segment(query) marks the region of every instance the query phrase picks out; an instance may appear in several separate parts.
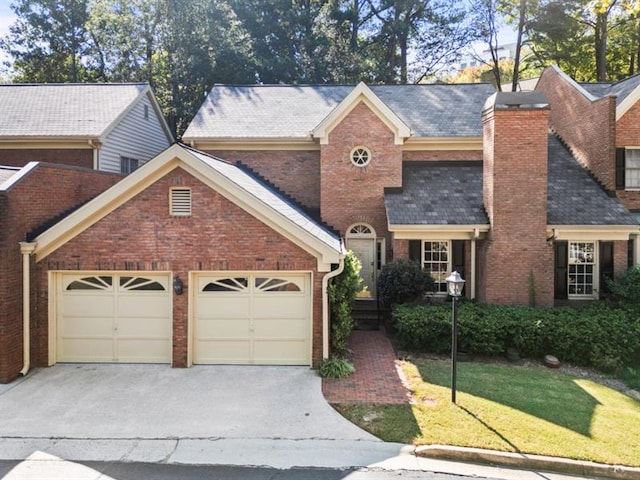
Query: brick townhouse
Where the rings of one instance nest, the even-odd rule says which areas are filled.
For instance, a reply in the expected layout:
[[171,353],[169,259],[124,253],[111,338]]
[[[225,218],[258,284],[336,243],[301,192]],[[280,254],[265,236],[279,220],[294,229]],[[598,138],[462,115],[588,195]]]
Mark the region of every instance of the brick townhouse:
[[[363,263],[364,299],[376,299],[376,277],[385,262],[400,258],[413,258],[431,271],[437,282],[433,295],[445,295],[445,276],[456,268],[466,280],[465,296],[486,302],[508,304],[552,305],[556,302],[597,299],[604,286],[603,278],[624,272],[636,259],[635,243],[640,227],[631,210],[636,199],[633,142],[622,135],[624,117],[640,108],[633,103],[618,120],[616,108],[637,94],[638,77],[613,85],[579,86],[555,69],[545,71],[535,93],[495,93],[490,85],[298,86],[214,86],[183,137],[184,144],[176,144],[49,228],[32,229],[22,243],[24,278],[31,278],[26,315],[16,318],[30,327],[22,342],[30,347],[30,365],[44,366],[60,362],[159,362],[181,367],[193,364],[238,363],[317,365],[329,352],[328,281],[339,271],[346,248],[353,250]],[[608,102],[606,129],[571,124],[564,102],[576,101],[586,113]],[[616,164],[625,148],[625,187],[616,190]],[[605,140],[593,142],[593,135],[610,135],[606,161],[600,149]],[[3,372],[5,382],[20,372],[16,366]],[[24,352],[16,347],[12,358]]]

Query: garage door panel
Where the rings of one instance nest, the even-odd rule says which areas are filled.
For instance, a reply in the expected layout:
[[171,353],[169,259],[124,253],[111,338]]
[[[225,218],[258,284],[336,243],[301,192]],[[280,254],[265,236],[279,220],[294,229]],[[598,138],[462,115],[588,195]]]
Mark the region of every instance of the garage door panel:
[[114,303],[112,293],[107,291],[101,295],[93,294],[69,293],[64,297],[69,301],[64,301],[62,305],[62,316],[89,317],[98,314],[102,316],[113,316],[114,310]]
[[266,297],[262,295],[254,299],[254,318],[268,318],[276,315],[282,318],[304,318],[309,316],[309,302],[308,297],[290,296],[283,296],[276,294]]
[[198,338],[248,338],[251,328],[251,323],[249,319],[232,319],[220,318],[218,319],[204,319],[199,321],[198,328]]
[[119,338],[118,343],[118,359],[122,362],[130,362],[163,363],[171,354],[171,343],[165,339],[133,339]]
[[254,323],[253,330],[256,337],[267,338],[306,338],[308,332],[308,328],[304,317],[300,318],[290,319],[279,318],[261,319],[256,319]]
[[238,340],[226,339],[222,341],[209,340],[211,341],[201,341],[197,342],[196,349],[199,353],[198,357],[199,363],[208,364],[246,364],[250,363],[249,359],[251,355],[251,344],[249,340]]
[[154,295],[120,295],[118,296],[117,309],[116,313],[118,317],[123,316],[134,318],[156,317],[162,317],[166,319],[167,313],[171,307],[171,301],[166,295],[162,296]]
[[112,338],[101,339],[80,337],[78,338],[65,338],[58,347],[58,361],[65,362],[85,362],[89,363],[96,362],[113,362],[113,342]]
[[167,322],[166,318],[155,318],[125,317],[119,317],[117,327],[117,334],[119,338],[124,337],[131,336],[152,338],[155,337],[167,339],[171,338],[172,332],[171,324]]
[[250,297],[247,295],[240,295],[234,296],[227,294],[220,294],[215,291],[210,293],[201,295],[198,299],[198,310],[200,318],[216,318],[220,317],[233,318],[248,318],[250,315],[250,305],[249,301]]
[[113,335],[113,317],[76,317],[68,316],[59,330],[61,337],[67,337],[71,336],[78,337],[107,337],[111,338]]
[[300,358],[304,358],[307,356],[308,344],[306,340],[293,340],[289,341],[279,340],[257,340],[254,344],[254,363],[259,364],[266,364],[275,363],[285,365],[296,365],[300,364]]

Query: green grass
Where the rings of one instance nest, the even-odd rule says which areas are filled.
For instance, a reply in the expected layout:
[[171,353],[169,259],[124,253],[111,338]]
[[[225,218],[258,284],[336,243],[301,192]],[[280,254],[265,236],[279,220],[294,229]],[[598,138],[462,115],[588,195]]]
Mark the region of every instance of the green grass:
[[455,445],[563,457],[612,464],[640,466],[640,402],[595,382],[570,376],[556,371],[542,368],[478,363],[458,363],[457,405],[451,404],[450,365],[448,361],[426,360],[418,362],[403,362],[402,368],[410,384],[415,401],[414,405],[338,405],[338,410],[350,420],[384,440],[422,445],[433,444]]

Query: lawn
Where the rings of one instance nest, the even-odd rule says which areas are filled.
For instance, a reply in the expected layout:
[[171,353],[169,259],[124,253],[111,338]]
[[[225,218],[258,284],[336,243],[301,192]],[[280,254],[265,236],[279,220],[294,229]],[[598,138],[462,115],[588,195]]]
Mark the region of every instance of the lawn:
[[338,405],[337,409],[353,422],[384,440],[421,445],[437,444],[474,447],[505,451],[556,456],[612,464],[640,466],[640,402],[594,381],[575,377],[550,369],[502,364],[470,362],[458,363],[457,406],[451,403],[450,362],[441,360],[402,361],[402,368],[411,388],[415,402],[411,405]]

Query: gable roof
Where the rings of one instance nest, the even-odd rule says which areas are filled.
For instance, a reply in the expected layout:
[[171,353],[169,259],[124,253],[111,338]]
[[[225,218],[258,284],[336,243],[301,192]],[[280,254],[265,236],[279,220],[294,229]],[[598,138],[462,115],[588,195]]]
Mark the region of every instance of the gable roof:
[[133,106],[145,96],[149,97],[168,137],[172,138],[149,86],[147,83],[101,84],[16,84],[0,85],[0,140],[23,140],[64,138],[69,139],[94,139],[101,140]]
[[[251,85],[242,86],[215,85],[196,114],[183,136],[185,142],[216,139],[287,139],[310,140],[312,132],[358,87],[346,85]],[[423,137],[461,137],[482,135],[481,111],[485,100],[496,90],[489,84],[421,84],[417,85],[374,85],[366,88],[372,93],[403,123],[411,130],[412,136]]]
[[180,144],[174,144],[156,157],[34,239],[36,259],[39,261],[82,232],[175,168],[183,169],[317,258],[319,271],[329,271],[331,263],[337,263],[344,253],[341,239],[318,223],[296,206],[245,171],[237,166]]

